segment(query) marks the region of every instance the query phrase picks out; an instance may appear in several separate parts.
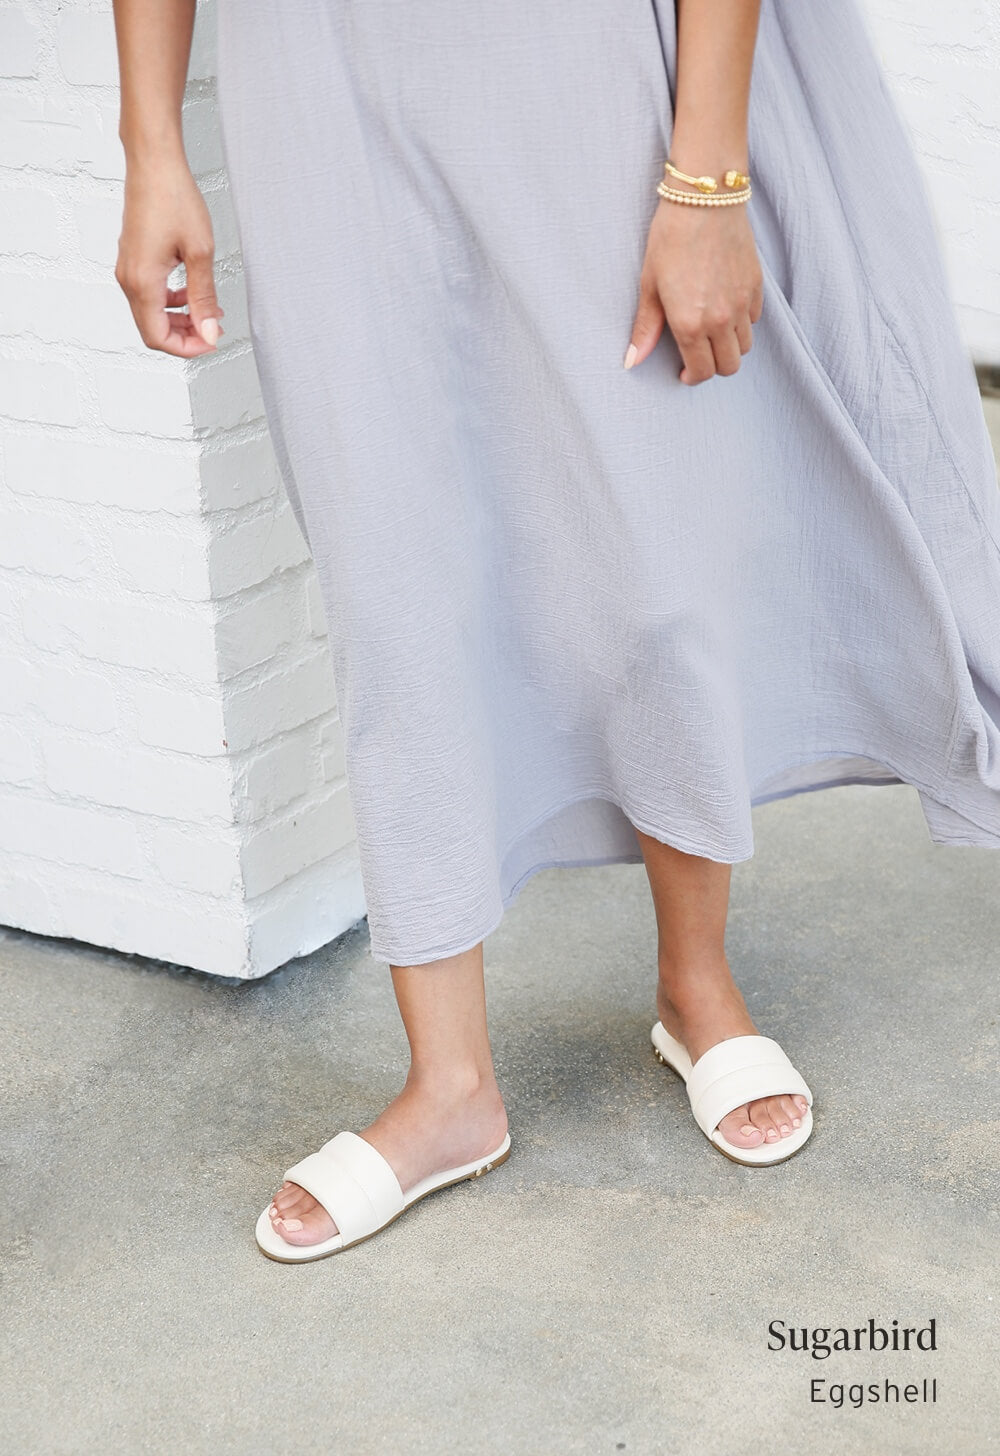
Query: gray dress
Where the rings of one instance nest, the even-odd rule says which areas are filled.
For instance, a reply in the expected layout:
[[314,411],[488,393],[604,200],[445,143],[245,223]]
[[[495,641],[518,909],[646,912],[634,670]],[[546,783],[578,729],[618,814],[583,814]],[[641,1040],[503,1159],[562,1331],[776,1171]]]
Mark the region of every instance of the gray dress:
[[291,499],[311,546],[326,606],[374,958],[412,965],[464,950],[490,932],[527,878],[542,867],[640,860],[634,826],[687,852],[731,863],[753,855],[751,807],[776,797],[850,782],[914,785],[934,842],[1000,847],[1000,495],[971,365],[959,338],[921,178],[854,0],[764,0],[751,92],[749,210],[764,268],[765,302],[752,349],[736,375],[686,387],[669,334],[641,367],[623,370],[644,248],[671,132],[676,17],[670,0],[219,0],[219,92],[223,141],[245,264],[252,337],[271,433]]

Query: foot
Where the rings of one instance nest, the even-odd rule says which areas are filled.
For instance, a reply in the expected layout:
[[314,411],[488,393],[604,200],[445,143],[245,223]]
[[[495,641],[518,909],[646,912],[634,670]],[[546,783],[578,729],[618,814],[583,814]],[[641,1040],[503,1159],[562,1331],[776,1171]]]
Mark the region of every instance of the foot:
[[[662,971],[657,997],[658,1016],[668,1033],[684,1046],[693,1064],[711,1047],[721,1041],[735,1036],[760,1034],[752,1021],[741,993],[733,981],[727,962],[723,961],[678,975],[676,971],[665,977]],[[806,1099],[797,1093],[760,1099],[733,1110],[717,1125],[723,1137],[736,1148],[751,1149],[766,1144],[777,1144],[800,1127],[808,1106]]]
[[[497,1083],[430,1087],[409,1077],[402,1091],[360,1135],[381,1153],[391,1166],[405,1194],[422,1179],[485,1156],[497,1147],[507,1132],[507,1117]],[[275,1196],[268,1212],[273,1229],[289,1244],[300,1246],[321,1242],[337,1234],[337,1226],[326,1209],[301,1186],[286,1181]]]

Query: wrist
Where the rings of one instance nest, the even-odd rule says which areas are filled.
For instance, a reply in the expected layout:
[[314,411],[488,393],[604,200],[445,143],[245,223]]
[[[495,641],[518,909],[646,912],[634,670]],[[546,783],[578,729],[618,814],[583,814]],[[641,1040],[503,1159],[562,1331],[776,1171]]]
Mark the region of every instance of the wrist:
[[749,171],[748,139],[745,127],[725,132],[713,132],[695,125],[682,125],[675,123],[671,137],[669,155],[671,162],[681,170],[692,174],[721,176],[725,171],[733,169],[744,173]]
[[139,128],[123,126],[119,128],[119,136],[124,152],[127,166],[139,168],[154,164],[158,166],[174,163],[187,164],[182,129],[178,123],[155,129],[148,127]]

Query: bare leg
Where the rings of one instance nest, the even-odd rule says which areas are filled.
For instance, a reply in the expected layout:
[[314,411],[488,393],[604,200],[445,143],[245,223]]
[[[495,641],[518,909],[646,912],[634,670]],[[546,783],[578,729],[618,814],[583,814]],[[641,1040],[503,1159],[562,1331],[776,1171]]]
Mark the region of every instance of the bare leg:
[[[469,952],[422,965],[390,968],[397,1002],[410,1046],[411,1064],[402,1089],[386,1109],[360,1134],[388,1160],[405,1193],[421,1179],[488,1154],[502,1141],[507,1129],[507,1115],[495,1077],[487,1028],[482,943]],[[271,1209],[272,1226],[289,1244],[306,1245],[332,1237],[337,1228],[327,1211],[301,1187],[287,1182],[276,1195]]]
[[[738,987],[734,983],[724,949],[732,866],[682,852],[637,830],[649,878],[659,931],[657,1013],[667,1031],[683,1044],[693,1062],[716,1043],[729,1037],[757,1033]],[[719,1125],[724,1137],[736,1147],[753,1147],[778,1141],[799,1126],[807,1105],[803,1097],[786,1095],[759,1100],[732,1111]]]

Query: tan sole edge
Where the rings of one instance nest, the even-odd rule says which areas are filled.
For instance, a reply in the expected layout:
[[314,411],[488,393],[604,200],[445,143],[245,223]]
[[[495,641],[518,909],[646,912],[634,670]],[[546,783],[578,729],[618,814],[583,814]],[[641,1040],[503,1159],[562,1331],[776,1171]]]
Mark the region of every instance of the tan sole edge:
[[257,1244],[259,1252],[273,1261],[285,1264],[299,1264],[312,1262],[341,1253],[362,1243],[382,1232],[404,1214],[425,1198],[464,1181],[470,1181],[481,1176],[486,1172],[495,1169],[508,1160],[512,1150],[512,1143],[504,1153],[482,1167],[472,1172],[428,1190],[403,1208],[395,1215],[369,1234],[340,1247],[315,1255],[306,1255],[295,1258],[286,1258],[269,1252]]
[[[808,1139],[790,1152],[780,1157],[776,1157],[765,1162],[744,1160],[729,1153],[716,1142],[709,1138],[711,1146],[730,1161],[741,1166],[751,1168],[771,1167],[788,1160],[804,1149],[808,1143]],[[674,1066],[663,1056],[658,1047],[653,1044],[653,1050],[656,1060],[662,1065],[668,1068],[683,1083],[684,1079]]]

